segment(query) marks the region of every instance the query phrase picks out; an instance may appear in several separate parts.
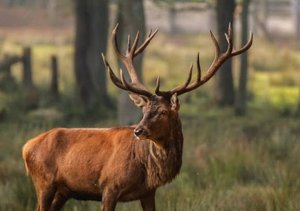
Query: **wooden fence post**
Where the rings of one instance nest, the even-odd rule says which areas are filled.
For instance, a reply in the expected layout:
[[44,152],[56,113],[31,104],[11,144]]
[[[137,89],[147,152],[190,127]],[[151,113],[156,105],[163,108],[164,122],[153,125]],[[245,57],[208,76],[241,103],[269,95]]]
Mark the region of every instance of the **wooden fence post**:
[[[0,69],[2,69],[5,73],[4,72],[5,76],[5,79],[12,80],[11,69],[11,67],[12,63],[11,65],[9,61],[6,63],[8,64],[0,65],[1,66],[2,66]],[[10,60],[9,55],[5,54],[4,56],[4,60],[9,60],[9,58]]]
[[23,50],[23,85],[27,88],[33,87],[32,78],[32,70],[31,53],[31,48],[29,47],[25,47]]
[[12,55],[5,54],[3,59],[0,63],[0,72],[4,73],[5,74],[5,78],[7,78],[12,79],[11,70],[11,66],[20,61],[20,57]]
[[34,85],[32,79],[32,59],[31,48],[29,47],[25,47],[23,50],[23,84],[25,89],[24,102],[24,106],[25,110],[37,109],[39,101],[39,96],[38,91]]
[[5,90],[16,86],[15,80],[14,79],[11,73],[11,67],[22,60],[19,56],[15,55],[13,55],[5,54],[3,58],[0,62],[0,76],[1,74],[0,81],[0,88]]

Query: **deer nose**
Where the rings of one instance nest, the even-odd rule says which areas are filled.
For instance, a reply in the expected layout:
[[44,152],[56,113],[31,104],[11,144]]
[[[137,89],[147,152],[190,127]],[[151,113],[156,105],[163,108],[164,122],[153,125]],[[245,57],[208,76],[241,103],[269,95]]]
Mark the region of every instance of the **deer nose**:
[[137,136],[139,136],[145,131],[141,128],[137,128],[134,130],[134,134]]

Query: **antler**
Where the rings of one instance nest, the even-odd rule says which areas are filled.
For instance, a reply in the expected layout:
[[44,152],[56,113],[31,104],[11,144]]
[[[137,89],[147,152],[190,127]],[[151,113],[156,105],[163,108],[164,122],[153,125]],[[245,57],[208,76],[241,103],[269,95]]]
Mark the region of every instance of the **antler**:
[[158,30],[153,33],[150,31],[145,41],[138,47],[139,31],[137,33],[134,40],[131,46],[131,39],[128,35],[127,49],[125,54],[122,54],[119,49],[117,39],[117,32],[118,26],[117,24],[112,33],[112,41],[114,50],[116,54],[125,66],[129,74],[131,80],[131,84],[127,82],[121,69],[120,70],[120,79],[117,77],[107,61],[104,55],[102,54],[103,61],[107,68],[111,79],[114,84],[121,89],[125,90],[141,95],[148,97],[154,96],[139,80],[135,69],[133,63],[134,58],[139,54],[143,52],[143,51],[148,45],[152,39],[156,34]]
[[180,95],[195,89],[207,82],[211,78],[212,78],[219,68],[225,61],[231,57],[238,55],[246,51],[251,47],[253,39],[253,35],[251,32],[250,38],[246,44],[242,48],[238,50],[234,50],[233,45],[233,35],[231,27],[231,24],[229,24],[228,31],[225,35],[228,45],[227,50],[222,54],[217,40],[212,32],[210,31],[211,38],[214,44],[215,48],[215,55],[214,59],[212,63],[207,71],[207,74],[201,77],[201,71],[199,54],[198,52],[197,59],[197,77],[195,81],[191,84],[190,83],[192,78],[193,64],[190,68],[189,74],[187,79],[184,84],[173,89],[169,91],[159,91],[160,85],[160,80],[158,76],[157,81],[155,93],[160,96],[169,97],[176,93]]

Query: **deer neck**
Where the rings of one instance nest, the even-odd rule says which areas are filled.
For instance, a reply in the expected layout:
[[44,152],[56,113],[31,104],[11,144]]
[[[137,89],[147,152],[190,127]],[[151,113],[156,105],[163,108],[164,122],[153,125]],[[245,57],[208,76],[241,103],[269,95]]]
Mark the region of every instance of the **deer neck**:
[[153,141],[147,140],[143,147],[143,154],[142,163],[145,167],[146,171],[146,180],[147,186],[151,188],[155,188],[163,185],[173,180],[179,172],[181,167],[182,162],[182,158],[183,138],[181,124],[180,119],[176,120],[178,121],[173,121],[168,135],[166,139],[161,141],[168,144],[160,145],[157,144]]

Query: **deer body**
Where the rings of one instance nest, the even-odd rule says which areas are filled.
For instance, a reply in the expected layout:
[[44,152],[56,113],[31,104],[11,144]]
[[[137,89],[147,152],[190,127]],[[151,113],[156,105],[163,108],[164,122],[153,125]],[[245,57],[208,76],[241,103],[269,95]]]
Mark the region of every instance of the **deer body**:
[[[162,98],[156,97],[155,103],[144,109],[146,114],[138,125],[119,128],[86,129],[80,128],[56,128],[42,134],[28,141],[23,148],[23,157],[28,171],[33,180],[38,195],[39,205],[39,210],[59,210],[70,197],[80,200],[93,200],[102,201],[103,210],[114,210],[118,201],[124,202],[136,200],[140,200],[145,210],[155,210],[154,195],[157,188],[171,181],[179,173],[182,161],[182,154],[183,138],[181,124],[179,117],[175,110],[167,110],[168,103]],[[149,133],[136,135],[136,130],[139,126]]]
[[219,46],[212,32],[211,36],[215,47],[215,57],[206,74],[202,78],[199,57],[197,57],[197,79],[191,84],[192,74],[192,66],[186,83],[169,91],[160,91],[160,81],[158,77],[155,94],[151,93],[138,79],[133,63],[134,58],[145,49],[157,32],[150,32],[145,41],[138,48],[139,32],[136,36],[132,44],[128,36],[127,50],[125,54],[119,52],[116,35],[117,27],[113,30],[113,45],[115,52],[126,68],[132,83],[127,82],[121,69],[119,78],[118,78],[103,55],[103,59],[113,83],[118,87],[129,92],[129,96],[137,106],[143,110],[143,118],[138,124],[130,127],[101,129],[69,129],[59,128],[48,131],[27,142],[23,148],[23,158],[28,172],[32,178],[36,190],[38,201],[38,211],[59,211],[69,198],[84,200],[95,200],[102,201],[102,211],[114,211],[118,201],[127,201],[140,200],[142,207],[144,211],[155,211],[155,192],[157,188],[171,181],[179,173],[182,162],[183,137],[181,123],[178,112],[180,106],[177,96],[197,88],[207,82],[224,62],[231,57],[240,54],[249,49],[252,44],[252,36],[246,45],[239,50],[234,50],[232,33],[230,27],[225,35],[228,43],[227,51],[221,54]]
[[[71,129],[59,128],[48,131],[29,141],[24,147],[23,152],[23,156],[30,174],[35,180],[36,185],[38,189],[48,190],[46,194],[55,201],[62,201],[58,204],[62,204],[69,198],[73,198],[83,200],[96,200],[101,201],[103,192],[112,191],[115,196],[115,201],[122,201],[124,202],[146,198],[155,192],[156,188],[172,180],[178,174],[181,164],[182,142],[182,137],[179,133],[174,134],[175,141],[166,149],[158,146],[149,140],[139,140],[134,135],[133,131],[135,127],[126,127],[122,128],[96,129]],[[54,206],[52,210],[58,210]],[[44,157],[45,154],[52,155]]]

